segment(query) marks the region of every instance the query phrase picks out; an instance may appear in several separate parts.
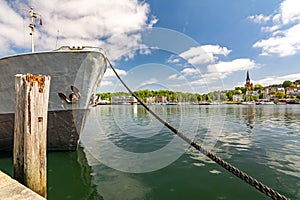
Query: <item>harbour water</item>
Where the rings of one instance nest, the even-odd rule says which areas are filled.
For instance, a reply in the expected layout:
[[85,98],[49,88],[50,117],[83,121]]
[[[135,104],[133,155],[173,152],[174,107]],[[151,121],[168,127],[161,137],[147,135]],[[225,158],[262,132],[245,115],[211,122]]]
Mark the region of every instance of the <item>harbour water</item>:
[[[141,106],[124,105],[108,106],[99,106],[92,109],[83,134],[81,147],[75,152],[48,152],[48,199],[178,199],[228,199],[232,200],[249,199],[270,199],[248,185],[186,145],[146,112]],[[220,157],[291,199],[300,199],[300,122],[299,117],[300,105],[211,105],[207,106],[191,105],[151,105],[153,110],[184,133]],[[10,154],[0,153],[0,169],[12,176],[12,158]]]

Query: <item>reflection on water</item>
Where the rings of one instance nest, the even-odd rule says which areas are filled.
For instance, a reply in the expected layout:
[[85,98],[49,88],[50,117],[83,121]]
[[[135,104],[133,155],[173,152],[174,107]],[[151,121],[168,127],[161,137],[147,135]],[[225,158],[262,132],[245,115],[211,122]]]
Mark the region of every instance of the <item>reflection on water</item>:
[[[122,172],[106,166],[96,157],[110,155],[108,161],[117,163],[124,159],[124,155],[111,148],[103,145],[104,136],[123,149],[133,152],[152,152],[165,146],[173,139],[174,135],[166,130],[140,106],[108,106],[100,106],[93,109],[82,136],[83,148],[79,148],[78,152],[56,152],[48,154],[48,189],[49,199],[171,199],[223,199],[238,200],[269,199],[248,185],[243,183],[238,179],[192,148],[186,148],[186,152],[168,166],[152,172],[135,174]],[[197,106],[186,106],[153,106],[154,111],[198,142],[225,160],[293,200],[300,199],[300,122],[299,117],[300,105],[261,105],[257,106],[231,105]],[[6,172],[12,171],[10,155],[0,157],[0,168]],[[151,158],[146,164],[152,164],[160,161]],[[128,158],[127,163],[133,163],[134,159]]]
[[[222,105],[217,106],[171,106],[167,107],[161,106],[153,107],[155,112],[184,132],[190,134],[190,130],[196,131],[195,140],[221,157],[258,179],[292,199],[299,199],[300,177],[300,130],[298,114],[300,110],[300,106],[282,106],[270,105],[262,106]],[[179,193],[189,192],[185,198],[192,199],[196,196],[201,196],[205,199],[268,199],[245,184],[241,186],[239,180],[193,149],[189,147],[185,154],[180,157],[177,161],[166,167],[155,172],[135,175],[119,172],[104,166],[97,159],[93,167],[98,192],[106,199],[122,199],[122,194],[126,194],[127,199],[181,199]],[[97,112],[101,120],[103,129],[113,135],[117,134],[119,139],[128,137],[121,134],[132,134],[131,131],[141,134],[140,136],[131,135],[135,140],[136,144],[147,144],[144,152],[153,151],[147,145],[159,147],[157,143],[166,145],[173,136],[168,133],[159,134],[154,131],[163,129],[159,123],[148,114],[140,106],[124,107],[99,107]],[[114,124],[120,129],[118,133],[112,133],[113,127],[107,128],[107,124],[112,123],[104,116],[113,116]],[[181,179],[174,183],[174,176],[193,177]],[[123,141],[124,146],[129,144],[134,152],[135,147],[129,142]],[[223,182],[227,182],[229,177],[231,184],[224,186]],[[197,175],[206,176],[201,179],[196,179]],[[239,188],[244,192],[240,194],[235,188]],[[166,173],[169,177],[161,176],[161,172]],[[164,179],[173,179],[170,189],[170,182]],[[146,138],[144,133],[148,133],[150,138]],[[198,180],[206,180],[204,185]],[[188,122],[189,126],[181,125]],[[115,189],[109,187],[115,184]],[[193,125],[196,129],[190,129]],[[225,186],[227,191],[222,190]],[[194,187],[196,182],[198,187]],[[126,193],[126,189],[131,193]],[[111,114],[107,115],[108,110]],[[156,181],[152,182],[155,177]],[[206,187],[214,188],[213,190]]]
[[102,164],[97,160],[87,151],[85,151],[88,161],[89,165],[92,167],[93,171],[92,175],[93,177],[93,183],[96,185],[97,191],[105,200],[128,199],[145,199],[145,197],[151,190],[151,188],[147,187],[144,183],[133,177],[132,178],[130,174],[121,172],[108,167]]
[[47,165],[48,177],[48,195],[47,199],[51,200],[62,199],[86,199],[97,200],[103,199],[97,191],[96,186],[93,181],[92,172],[92,167],[88,164],[87,159],[82,147],[79,147],[77,152],[49,152],[47,157],[48,161]]
[[[154,107],[156,113],[177,127],[182,129],[184,133],[189,133],[191,126],[195,125],[197,133],[194,137],[196,141],[214,152],[219,156],[247,172],[254,177],[293,199],[300,198],[299,190],[300,176],[299,156],[300,148],[299,141],[299,122],[298,118],[299,106],[292,106],[288,105],[284,107],[273,105],[260,106],[223,105],[219,106],[172,106],[168,107],[160,106]],[[132,134],[131,131],[141,134],[135,137],[136,142],[158,147],[157,143],[164,145],[174,136],[166,137],[169,133],[157,134],[156,130],[162,128],[158,122],[152,118],[140,106],[124,107],[99,107],[98,116],[105,130],[109,133],[111,129],[106,127],[110,122],[104,117],[108,111],[112,113],[115,126],[121,128],[120,132],[111,135],[119,134],[119,139],[125,137],[121,134]],[[170,197],[177,199],[181,198],[163,193],[151,181],[149,174],[157,179],[156,183],[162,187],[169,188],[168,184],[161,185],[157,183],[166,181],[154,172],[137,175],[125,174],[105,167],[98,162],[98,171],[108,172],[101,175],[107,177],[109,181],[98,181],[97,185],[104,185],[97,188],[100,193],[110,199],[118,199],[123,192],[115,193],[113,189],[108,189],[109,185],[120,182],[117,191],[123,191],[125,182],[134,191],[128,199],[140,198],[145,199],[155,199],[159,193],[159,198]],[[175,162],[167,167],[157,171],[157,173],[164,172],[171,176],[174,169],[179,176],[185,168],[192,174],[199,173],[198,169],[207,175],[220,176],[214,179],[221,179],[206,183],[219,190],[225,185],[218,186],[217,181],[225,182],[228,177],[232,178],[234,182],[238,180],[192,148],[188,148],[185,154]],[[231,188],[241,187],[239,183],[235,183],[227,192],[223,191],[215,197],[209,189],[202,190],[201,194],[197,192],[204,186],[195,179],[193,182],[199,185],[196,190],[185,189],[191,193],[187,196],[193,199],[195,194],[205,196],[209,199],[221,198],[228,199],[265,199],[262,195],[250,189],[246,190],[247,198]],[[187,180],[181,180],[168,190],[174,193],[186,184],[193,189],[193,185]],[[182,126],[186,121],[190,121],[189,126]],[[126,141],[124,145],[130,144],[134,151],[132,144]],[[153,150],[146,147],[145,152]],[[196,171],[192,171],[192,166],[196,167]],[[150,139],[146,138],[148,131]],[[99,188],[106,188],[101,190]]]
[[[100,200],[103,199],[100,194],[97,190],[93,182],[92,169],[90,165],[88,164],[87,159],[82,147],[79,147],[76,152],[48,152],[47,157],[47,199],[51,200],[64,199]],[[13,162],[12,153],[0,152],[0,169],[4,172],[13,177]]]
[[248,133],[252,133],[253,126],[255,115],[255,106],[253,105],[248,105],[247,108],[247,113],[245,119],[246,119],[247,131]]

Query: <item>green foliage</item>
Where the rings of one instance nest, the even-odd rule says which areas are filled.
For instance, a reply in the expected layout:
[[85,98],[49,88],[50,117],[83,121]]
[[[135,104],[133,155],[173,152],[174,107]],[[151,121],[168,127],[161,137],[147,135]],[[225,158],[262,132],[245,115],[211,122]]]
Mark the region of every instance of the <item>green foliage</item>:
[[233,92],[232,91],[228,91],[226,94],[229,101],[233,101]]
[[104,93],[96,94],[96,96],[101,96],[99,97],[103,100],[110,100],[112,96],[112,93],[108,92],[109,93]]
[[249,94],[244,96],[244,101],[254,101],[255,100],[256,101],[258,99],[257,96],[256,96]]
[[[227,101],[225,100],[233,101],[233,95],[240,94],[246,94],[246,87],[235,87],[235,90],[228,90],[224,92],[216,91],[205,94],[197,94],[186,92],[177,92],[166,90],[160,90],[156,91],[150,90],[138,90],[134,92],[139,98],[146,102],[147,97],[159,97],[163,96],[166,97],[168,102],[180,102],[195,103],[203,101],[211,102],[214,101]],[[275,94],[276,98],[280,99],[285,97],[285,94],[282,92],[276,92],[274,89],[267,94],[263,92],[265,88],[259,84],[254,85],[254,90],[259,91],[259,99],[265,99],[269,95]],[[129,92],[116,92],[112,93],[108,92],[109,93],[101,93],[96,96],[100,96],[102,100],[111,100],[111,96],[130,96]],[[272,87],[276,88],[281,87],[293,87],[297,84],[300,84],[296,82],[296,84],[286,79],[282,84],[274,84],[267,87]],[[244,95],[245,100],[257,100],[258,97],[251,95]],[[300,94],[296,98],[300,100]]]
[[[219,98],[218,92],[214,92],[207,95],[196,94],[185,92],[187,93],[181,92],[175,92],[167,90],[160,90],[156,91],[148,90],[139,90],[134,92],[134,94],[145,102],[146,102],[147,97],[160,97],[162,96],[166,97],[168,102],[185,102],[194,103],[207,100],[208,98],[211,102],[211,99],[215,99]],[[113,96],[130,96],[130,94],[125,92],[117,92],[113,93],[101,93],[96,95],[99,96],[104,100],[111,100],[112,95]],[[220,98],[223,98],[221,94]]]
[[282,87],[282,85],[277,84],[273,84],[269,86],[271,87],[278,88],[278,87]]
[[258,99],[258,97],[256,96],[252,96],[252,99],[255,101],[259,100]]
[[196,94],[196,98],[198,102],[204,101],[203,100],[203,96],[199,94]]
[[233,94],[242,94],[243,93],[242,90],[238,89],[240,90],[235,90],[234,89]]
[[256,90],[260,91],[264,90],[264,87],[262,85],[258,84],[257,84],[255,85],[254,86],[254,90]]
[[266,99],[267,98],[267,94],[263,92],[259,94],[259,99]]
[[243,87],[241,88],[242,94],[245,94],[247,89]]
[[284,98],[285,94],[284,92],[276,92],[275,95],[276,98],[280,99]]
[[226,94],[222,93],[220,96],[220,100],[222,101],[226,101],[228,99]]
[[277,91],[273,90],[268,93],[272,95],[276,94],[276,92]]
[[296,85],[294,83],[288,80],[287,80],[283,82],[282,87],[286,88],[290,87],[294,87]]
[[300,95],[299,93],[296,97],[299,101],[300,99]]
[[242,88],[240,87],[235,87],[235,90],[240,90]]

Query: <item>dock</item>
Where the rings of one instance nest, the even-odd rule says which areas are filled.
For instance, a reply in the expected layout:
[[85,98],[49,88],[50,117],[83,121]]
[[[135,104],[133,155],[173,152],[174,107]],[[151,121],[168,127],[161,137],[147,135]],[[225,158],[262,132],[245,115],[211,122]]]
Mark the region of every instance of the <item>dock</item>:
[[14,134],[14,151],[13,155],[14,173],[14,179],[1,171],[0,172],[0,200],[44,200],[47,195],[46,155],[46,141],[47,119],[50,82],[51,77],[49,76],[26,74],[27,75],[17,74],[15,77],[15,85],[16,95],[15,99]]
[[1,171],[0,172],[0,199],[3,200],[44,200],[46,199],[31,190],[18,182],[7,175]]

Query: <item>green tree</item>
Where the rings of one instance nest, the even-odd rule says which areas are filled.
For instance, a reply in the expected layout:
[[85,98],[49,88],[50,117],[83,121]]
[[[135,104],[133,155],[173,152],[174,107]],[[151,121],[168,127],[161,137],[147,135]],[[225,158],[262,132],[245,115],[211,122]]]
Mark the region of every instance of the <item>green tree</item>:
[[235,87],[235,90],[239,91],[237,90],[239,90],[243,93],[241,94],[245,94],[247,89],[244,87]]
[[243,87],[241,88],[242,94],[245,94],[247,90],[248,89]]
[[203,100],[203,96],[199,94],[196,94],[196,98],[198,102],[201,102]]
[[255,84],[254,86],[254,90],[262,91],[264,88],[263,86],[259,84]]
[[224,93],[223,92],[220,96],[220,100],[222,101],[226,101],[228,99],[226,94]]
[[267,97],[267,93],[262,92],[262,93],[259,94],[259,99],[265,99]]
[[100,93],[96,94],[96,96],[101,98],[103,100],[111,100],[112,95],[113,94],[109,92],[107,93]]
[[270,87],[277,88],[282,86],[278,84],[277,84],[273,84],[268,87]]
[[244,101],[253,101],[253,95],[249,94],[244,96]]
[[284,98],[285,94],[284,92],[276,92],[275,95],[276,98],[280,99]]
[[275,92],[277,91],[273,90],[268,93],[272,95],[275,94],[277,93]]
[[228,91],[227,90],[226,95],[229,101],[233,101],[233,92],[232,91]]
[[169,101],[172,102],[178,102],[177,99],[177,95],[174,91],[173,93],[171,93]]
[[242,90],[238,89],[240,90],[235,90],[234,89],[233,94],[242,94],[243,93]]
[[300,99],[300,95],[299,93],[296,97],[299,101]]
[[252,99],[255,101],[259,100],[258,99],[258,97],[256,96],[252,96]]
[[293,84],[294,83],[288,80],[287,80],[283,82],[282,87],[286,88],[291,87],[292,87]]

